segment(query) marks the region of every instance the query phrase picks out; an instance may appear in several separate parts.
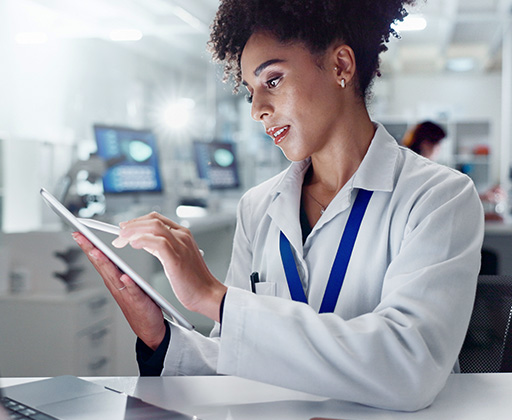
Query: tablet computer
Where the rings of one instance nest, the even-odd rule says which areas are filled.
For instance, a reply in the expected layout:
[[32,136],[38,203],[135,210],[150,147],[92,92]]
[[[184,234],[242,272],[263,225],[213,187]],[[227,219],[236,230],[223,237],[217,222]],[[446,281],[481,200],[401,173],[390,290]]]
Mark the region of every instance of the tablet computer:
[[60,202],[50,193],[46,189],[41,188],[40,193],[44,200],[54,212],[58,214],[61,218],[75,229],[81,233],[97,248],[119,268],[119,270],[128,275],[166,314],[173,318],[175,322],[190,330],[194,328],[192,324],[186,320],[184,316],[147,282],[139,275],[122,259],[96,235],[86,226],[82,223]]

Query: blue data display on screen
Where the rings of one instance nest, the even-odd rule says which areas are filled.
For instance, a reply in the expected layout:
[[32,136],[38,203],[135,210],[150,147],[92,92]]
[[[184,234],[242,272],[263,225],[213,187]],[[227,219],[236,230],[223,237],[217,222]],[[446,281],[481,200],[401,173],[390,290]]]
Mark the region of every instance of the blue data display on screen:
[[108,168],[103,176],[104,193],[145,192],[161,192],[162,190],[157,143],[154,134],[149,130],[138,130],[127,128],[95,125],[94,130],[99,156],[105,160]]
[[238,165],[233,143],[217,142],[206,142],[194,141],[194,154],[199,177],[207,181],[208,186],[212,189],[234,189],[240,186],[238,170]]

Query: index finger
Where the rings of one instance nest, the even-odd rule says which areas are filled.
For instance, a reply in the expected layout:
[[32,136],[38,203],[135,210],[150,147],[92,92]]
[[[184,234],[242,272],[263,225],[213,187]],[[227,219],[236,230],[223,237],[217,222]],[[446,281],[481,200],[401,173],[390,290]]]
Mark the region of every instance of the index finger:
[[164,216],[157,212],[151,212],[151,213],[144,215],[126,222],[121,222],[120,225],[121,228],[124,228],[128,226],[133,223],[142,222],[140,221],[158,220],[170,228],[175,229],[183,228],[183,226],[176,222]]

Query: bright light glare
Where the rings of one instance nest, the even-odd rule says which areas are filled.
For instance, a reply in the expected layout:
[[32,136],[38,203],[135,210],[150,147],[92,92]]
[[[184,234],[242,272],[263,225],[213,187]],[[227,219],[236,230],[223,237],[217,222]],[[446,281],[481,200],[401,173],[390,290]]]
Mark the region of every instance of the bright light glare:
[[136,29],[120,29],[116,30],[112,30],[110,33],[110,39],[113,41],[138,41],[142,39],[143,35],[141,31]]
[[452,71],[457,72],[467,72],[473,70],[475,67],[475,61],[473,58],[469,57],[461,57],[457,58],[453,58],[447,61],[447,68]]
[[392,25],[393,29],[394,29],[398,32],[413,31],[421,31],[427,28],[427,22],[425,18],[421,16],[417,15],[408,15],[403,21]]
[[163,124],[172,130],[181,129],[187,126],[191,118],[192,111],[195,106],[195,101],[189,98],[182,98],[166,105],[163,110],[162,115]]
[[48,36],[46,33],[42,32],[22,32],[16,34],[16,43],[19,44],[43,44],[47,42],[48,40]]
[[[176,212],[177,216],[181,218],[186,218],[203,217],[207,216],[208,213],[206,209],[201,207],[193,206],[181,205],[177,207]],[[186,227],[185,225],[183,224]]]

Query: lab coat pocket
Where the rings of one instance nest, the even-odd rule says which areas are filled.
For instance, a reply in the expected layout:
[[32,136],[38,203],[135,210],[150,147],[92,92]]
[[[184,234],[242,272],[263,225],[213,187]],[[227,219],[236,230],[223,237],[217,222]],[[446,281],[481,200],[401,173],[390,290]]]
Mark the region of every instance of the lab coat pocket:
[[261,282],[255,284],[256,288],[256,294],[263,295],[271,296],[275,296],[276,294],[276,283],[272,282]]

